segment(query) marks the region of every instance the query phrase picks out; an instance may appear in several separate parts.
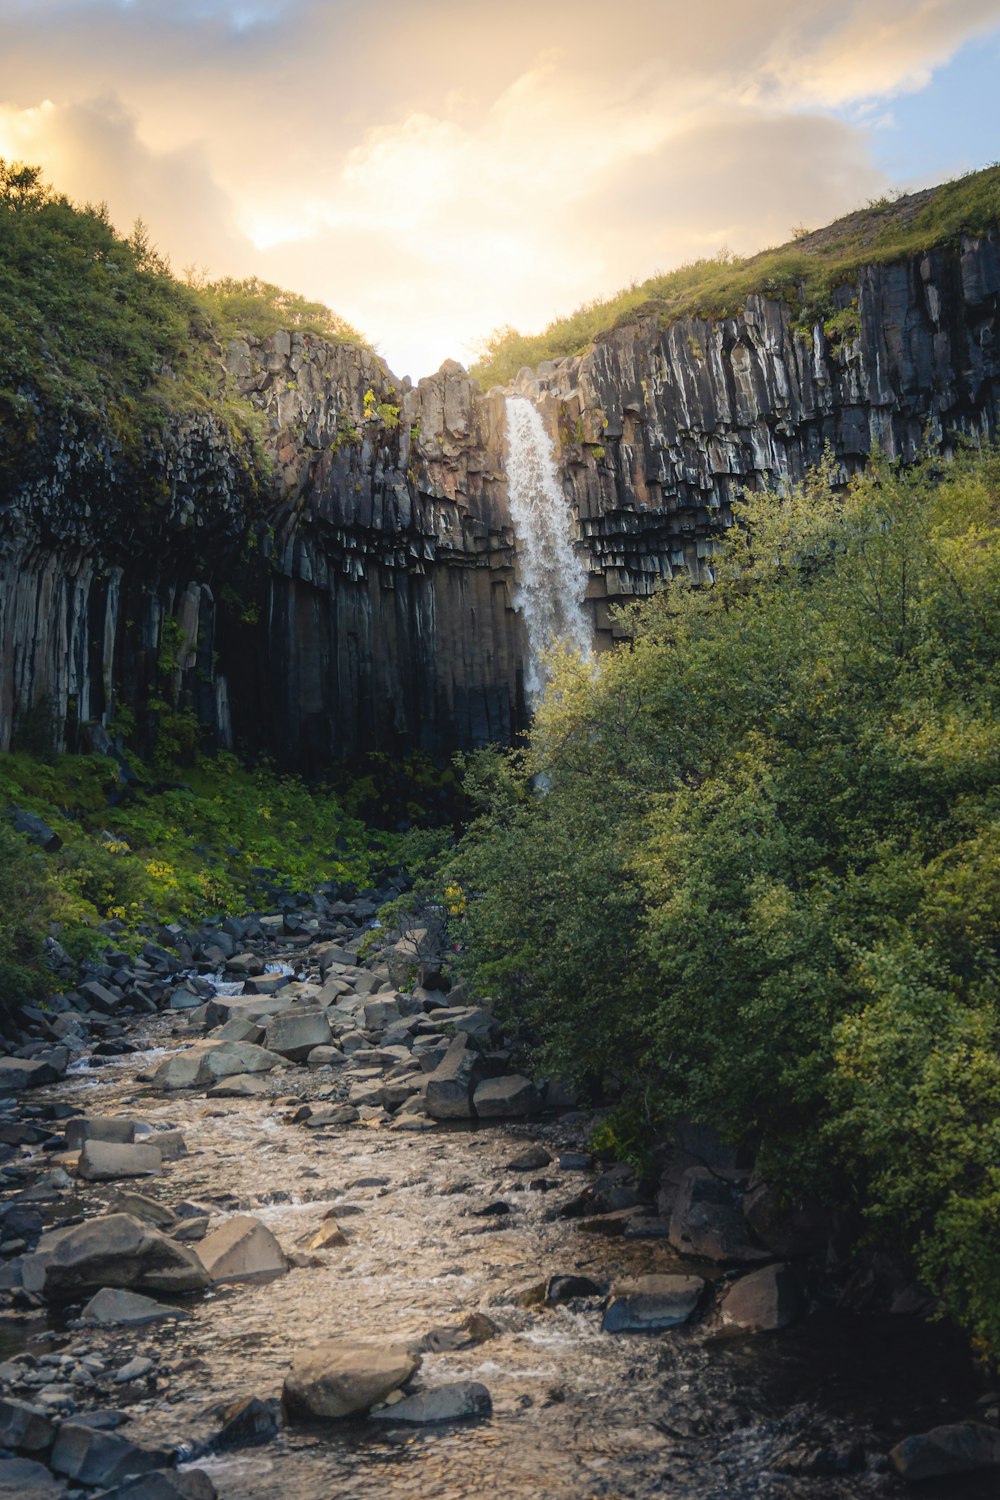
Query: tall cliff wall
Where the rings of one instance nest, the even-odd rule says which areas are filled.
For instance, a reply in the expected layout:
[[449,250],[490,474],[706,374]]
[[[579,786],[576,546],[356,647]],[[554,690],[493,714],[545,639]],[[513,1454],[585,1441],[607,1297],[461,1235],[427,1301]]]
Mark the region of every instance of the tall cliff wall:
[[[442,751],[510,736],[525,720],[522,623],[514,608],[515,550],[506,500],[503,390],[483,393],[455,363],[406,389],[366,350],[280,333],[260,346],[236,341],[225,354],[229,376],[261,412],[274,478],[261,487],[250,448],[211,416],[187,420],[150,447],[140,465],[126,462],[109,434],[38,414],[23,434],[6,432],[0,494],[0,748],[47,705],[53,709],[62,743],[103,743],[107,729],[130,713],[146,731],[187,703],[218,743],[246,742],[306,771],[370,749]],[[662,328],[655,310],[600,339],[588,353],[521,373],[515,388],[536,400],[553,437],[590,577],[589,593],[599,640],[611,640],[610,604],[651,591],[680,568],[702,570],[742,488],[797,481],[829,444],[845,474],[862,465],[873,444],[909,460],[927,437],[947,452],[959,436],[994,438],[1000,394],[1000,251],[992,234],[897,264],[870,267],[837,294],[839,307],[857,303],[856,333],[828,339],[821,326],[799,329],[786,303],[752,296],[741,315],[712,322],[686,318]]]

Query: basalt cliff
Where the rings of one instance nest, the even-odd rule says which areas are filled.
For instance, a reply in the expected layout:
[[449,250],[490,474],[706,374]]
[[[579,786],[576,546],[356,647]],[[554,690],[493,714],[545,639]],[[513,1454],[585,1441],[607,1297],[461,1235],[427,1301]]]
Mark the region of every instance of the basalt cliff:
[[[526,720],[523,624],[516,608],[518,566],[505,477],[505,389],[483,392],[457,363],[410,387],[363,348],[280,332],[264,342],[235,340],[219,351],[229,377],[260,414],[268,471],[211,412],[176,424],[135,464],[108,433],[49,415],[41,402],[20,430],[5,432],[0,501],[0,749],[43,707],[53,714],[60,745],[101,747],[126,719],[142,727],[181,709],[196,716],[209,740],[267,751],[281,764],[307,771],[374,749],[394,754],[413,746],[437,753],[511,737]],[[588,597],[598,643],[613,639],[612,605],[652,591],[679,570],[703,571],[741,490],[798,481],[828,446],[845,476],[862,465],[874,445],[907,461],[928,441],[946,452],[962,441],[995,438],[1000,394],[1000,241],[989,233],[894,263],[870,266],[836,292],[837,304],[858,314],[837,336],[797,322],[788,302],[751,295],[739,315],[713,321],[683,318],[664,325],[655,308],[601,337],[587,352],[521,373],[512,389],[535,400],[552,437],[589,578]]]

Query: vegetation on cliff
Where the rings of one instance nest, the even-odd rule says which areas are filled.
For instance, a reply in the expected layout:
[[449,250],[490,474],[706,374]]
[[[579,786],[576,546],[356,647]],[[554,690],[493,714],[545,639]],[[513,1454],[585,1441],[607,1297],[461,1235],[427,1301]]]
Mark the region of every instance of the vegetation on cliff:
[[880,1241],[915,1250],[918,1269],[991,1351],[1000,1353],[1000,1019],[997,934],[1000,923],[1000,748],[996,654],[1000,606],[1000,456],[993,453],[940,467],[929,459],[905,476],[879,461],[842,494],[823,470],[789,499],[766,493],[746,501],[718,559],[714,587],[674,586],[630,615],[632,642],[590,666],[562,659],[525,753],[482,757],[469,778],[484,804],[448,873],[466,893],[451,905],[471,975],[501,1001],[555,1071],[613,1081],[620,1091],[619,1138],[648,1141],[682,1116],[710,1122],[751,1146],[775,1180],[857,1210]]
[[[567,317],[556,319],[538,335],[525,335],[510,327],[498,329],[485,342],[471,372],[484,388],[511,381],[522,367],[583,352],[600,334],[643,316],[654,317],[664,327],[684,316],[719,319],[739,312],[754,292],[789,302],[795,321],[808,333],[817,322],[826,326],[829,335],[840,340],[857,332],[857,307],[851,305],[851,290],[862,267],[904,259],[935,247],[955,244],[961,235],[983,233],[1000,222],[1000,166],[994,166],[937,187],[901,197],[881,199],[817,232],[799,231],[791,242],[744,259],[724,252],[630,286],[611,299],[590,301]],[[846,289],[846,298],[834,296],[838,289]]]

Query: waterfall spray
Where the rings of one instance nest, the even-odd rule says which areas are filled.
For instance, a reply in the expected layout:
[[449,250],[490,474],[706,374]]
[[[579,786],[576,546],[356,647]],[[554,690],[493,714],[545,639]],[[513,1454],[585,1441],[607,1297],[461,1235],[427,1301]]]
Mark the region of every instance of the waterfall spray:
[[513,605],[525,616],[529,650],[525,688],[532,699],[546,686],[542,655],[558,642],[587,658],[592,653],[592,628],[583,604],[588,573],[572,544],[572,516],[560,483],[553,447],[536,407],[527,398],[507,397],[509,506],[519,546],[518,557],[519,582]]

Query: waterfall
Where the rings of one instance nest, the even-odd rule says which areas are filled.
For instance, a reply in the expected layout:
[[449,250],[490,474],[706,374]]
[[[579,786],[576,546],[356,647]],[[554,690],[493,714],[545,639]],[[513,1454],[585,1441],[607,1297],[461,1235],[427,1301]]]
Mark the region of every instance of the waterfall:
[[584,657],[590,657],[593,642],[590,622],[583,604],[588,574],[572,543],[572,516],[561,486],[552,445],[536,407],[526,398],[506,398],[509,504],[517,541],[519,582],[513,606],[525,616],[529,650],[525,686],[531,699],[545,688],[544,653],[558,642]]

